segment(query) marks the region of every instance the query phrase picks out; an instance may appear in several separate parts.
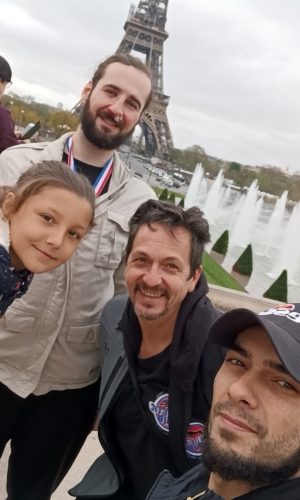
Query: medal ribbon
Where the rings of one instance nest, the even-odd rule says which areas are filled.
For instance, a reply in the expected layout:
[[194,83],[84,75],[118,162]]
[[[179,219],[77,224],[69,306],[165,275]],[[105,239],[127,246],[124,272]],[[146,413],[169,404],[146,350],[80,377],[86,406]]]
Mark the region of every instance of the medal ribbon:
[[[95,192],[95,197],[98,197],[101,193],[109,178],[112,172],[113,166],[113,155],[105,164],[93,185]],[[67,139],[66,143],[68,154],[68,165],[70,169],[76,172],[76,167],[72,151],[73,139],[72,136]]]

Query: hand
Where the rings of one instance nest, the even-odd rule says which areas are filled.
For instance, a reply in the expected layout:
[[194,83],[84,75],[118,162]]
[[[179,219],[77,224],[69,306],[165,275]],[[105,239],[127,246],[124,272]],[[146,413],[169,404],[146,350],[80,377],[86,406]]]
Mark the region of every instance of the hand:
[[22,141],[24,143],[30,143],[31,142],[30,139],[23,139],[25,140],[19,139],[19,141]]
[[14,132],[16,137],[19,138],[21,136],[22,132],[23,131],[16,131]]

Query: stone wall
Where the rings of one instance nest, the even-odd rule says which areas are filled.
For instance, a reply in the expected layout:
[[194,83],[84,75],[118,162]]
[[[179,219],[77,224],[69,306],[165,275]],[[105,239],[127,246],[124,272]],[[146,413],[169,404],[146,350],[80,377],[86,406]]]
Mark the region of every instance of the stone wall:
[[251,310],[255,312],[261,312],[281,303],[276,301],[253,295],[214,285],[209,285],[209,291],[208,295],[214,305],[219,309],[223,311],[227,311],[231,309],[240,308],[246,308]]

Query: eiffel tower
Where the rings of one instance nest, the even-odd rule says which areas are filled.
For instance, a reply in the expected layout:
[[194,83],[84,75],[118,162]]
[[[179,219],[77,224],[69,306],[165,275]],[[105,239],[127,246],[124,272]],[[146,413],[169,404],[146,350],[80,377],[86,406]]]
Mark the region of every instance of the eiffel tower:
[[133,50],[146,55],[145,63],[151,73],[153,82],[153,100],[149,107],[143,114],[139,124],[142,130],[142,135],[140,141],[145,137],[146,147],[146,151],[151,156],[155,154],[163,159],[168,159],[170,150],[173,146],[173,141],[166,112],[170,97],[164,94],[163,87],[163,45],[169,35],[165,30],[165,26],[167,19],[167,10],[169,0],[140,0],[136,10],[134,4],[131,5],[128,18],[124,26],[125,34],[116,52],[117,53],[129,53]]

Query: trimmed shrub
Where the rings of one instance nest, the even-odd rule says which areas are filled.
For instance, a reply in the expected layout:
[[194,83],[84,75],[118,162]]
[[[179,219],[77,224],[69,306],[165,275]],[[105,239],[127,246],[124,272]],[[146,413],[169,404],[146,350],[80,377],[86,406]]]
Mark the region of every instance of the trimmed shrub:
[[284,270],[277,279],[269,288],[263,295],[263,297],[279,301],[280,302],[288,302],[288,291],[287,276],[287,272],[288,271]]
[[175,198],[175,194],[176,193],[172,192],[169,198],[169,201],[175,204],[176,202]]
[[213,246],[212,249],[212,251],[216,252],[223,255],[226,255],[228,250],[229,238],[229,234],[228,230],[225,230],[217,240]]
[[179,203],[178,205],[182,207],[183,209],[184,207],[184,198],[182,198]]
[[253,269],[252,247],[250,243],[245,250],[241,255],[232,268],[234,271],[246,276],[251,276]]
[[168,197],[169,197],[168,193],[168,189],[166,187],[161,193],[159,197],[159,200],[166,201],[168,201]]

